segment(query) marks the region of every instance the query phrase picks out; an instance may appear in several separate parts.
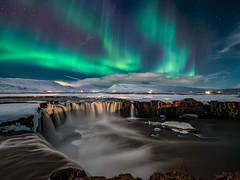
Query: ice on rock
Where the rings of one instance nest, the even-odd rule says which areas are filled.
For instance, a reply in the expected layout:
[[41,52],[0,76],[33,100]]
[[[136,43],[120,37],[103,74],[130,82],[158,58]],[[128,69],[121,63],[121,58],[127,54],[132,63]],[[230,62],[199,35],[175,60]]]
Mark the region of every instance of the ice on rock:
[[186,130],[181,130],[173,128],[172,127],[172,131],[175,132],[180,133],[186,135],[184,134],[188,134],[190,133]]
[[159,128],[154,128],[155,133],[156,132],[160,132],[162,130]]
[[159,125],[161,125],[161,122],[147,121],[149,122],[144,122],[144,124],[156,126]]
[[192,125],[188,123],[175,121],[165,121],[167,122],[163,122],[162,125],[163,126],[164,126],[177,129],[192,131],[196,130],[194,129],[196,128],[192,127]]
[[[30,130],[30,128],[18,122],[15,121],[18,120],[21,118],[28,118],[32,116],[33,116],[32,123],[33,121],[33,125],[32,130],[34,130],[35,131],[38,125],[38,119],[40,116],[39,108],[39,104],[31,103],[12,103],[8,104],[0,104],[0,125],[4,123],[8,123],[9,124],[0,127],[0,131],[4,132],[13,131]],[[11,123],[12,121],[12,125]]]
[[198,119],[198,115],[196,114],[183,114],[179,116],[179,118],[184,119]]
[[166,117],[165,115],[161,115],[159,116],[161,121],[163,121],[167,118]]

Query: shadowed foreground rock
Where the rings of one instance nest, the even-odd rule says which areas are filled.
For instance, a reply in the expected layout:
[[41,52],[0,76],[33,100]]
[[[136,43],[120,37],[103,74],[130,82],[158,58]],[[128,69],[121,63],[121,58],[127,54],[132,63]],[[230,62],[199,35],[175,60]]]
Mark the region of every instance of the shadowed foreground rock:
[[195,177],[191,175],[186,172],[180,171],[171,171],[173,172],[161,173],[155,172],[151,175],[149,180],[202,180],[202,178],[196,177],[195,179]]
[[228,173],[224,172],[218,175],[216,175],[215,180],[240,180],[240,173],[239,172],[235,172],[235,173],[230,172]]
[[120,174],[119,176],[115,176],[111,178],[107,178],[103,176],[89,176],[88,178],[84,170],[77,169],[73,168],[66,168],[68,169],[63,169],[55,172],[51,174],[51,175],[50,179],[53,180],[142,180],[139,178],[135,178],[130,174]]
[[86,173],[85,172],[85,171],[79,169],[71,168],[66,168],[68,169],[63,169],[55,172],[51,174],[51,175],[50,179],[53,180],[79,180],[85,177],[87,177]]
[[[65,169],[54,172],[51,176],[51,180],[141,180],[141,178],[135,178],[130,174],[120,174],[119,176],[115,176],[111,178],[107,178],[103,176],[91,176],[87,177],[86,173],[82,170],[70,168]],[[155,172],[150,176],[149,180],[202,180],[202,178],[196,178],[186,172],[180,171],[173,171],[171,172],[165,173],[161,173]]]

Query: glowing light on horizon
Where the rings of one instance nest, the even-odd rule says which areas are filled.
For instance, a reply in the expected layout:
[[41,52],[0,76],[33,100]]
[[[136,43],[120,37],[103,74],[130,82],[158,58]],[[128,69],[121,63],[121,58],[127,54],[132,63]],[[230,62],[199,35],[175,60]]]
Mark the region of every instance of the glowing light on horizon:
[[148,93],[150,94],[154,91],[151,90],[149,90]]
[[77,84],[73,84],[62,81],[54,81],[54,82],[63,86],[77,87],[79,87],[79,85]]
[[206,96],[207,95],[210,95],[212,92],[208,90],[209,91],[205,91]]

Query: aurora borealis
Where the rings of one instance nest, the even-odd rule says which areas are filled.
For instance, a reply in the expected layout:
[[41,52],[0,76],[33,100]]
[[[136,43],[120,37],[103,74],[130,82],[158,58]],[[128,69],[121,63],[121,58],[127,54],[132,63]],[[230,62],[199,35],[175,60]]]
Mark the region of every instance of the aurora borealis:
[[[16,77],[61,80],[71,77],[80,79],[118,74],[139,73],[156,73],[165,74],[166,78],[193,77],[200,75],[206,75],[232,71],[239,77],[237,70],[214,62],[214,58],[223,56],[219,48],[221,42],[223,46],[227,46],[221,38],[227,35],[231,36],[232,28],[224,33],[218,29],[214,34],[211,26],[217,26],[216,21],[210,26],[205,24],[213,20],[203,18],[204,14],[199,12],[205,10],[211,3],[207,4],[204,0],[182,1],[170,0],[56,0],[0,0],[0,77]],[[235,68],[239,67],[239,63],[235,62]],[[212,70],[208,65],[216,65]],[[237,84],[236,79],[232,85]],[[218,10],[214,11],[219,14]]]

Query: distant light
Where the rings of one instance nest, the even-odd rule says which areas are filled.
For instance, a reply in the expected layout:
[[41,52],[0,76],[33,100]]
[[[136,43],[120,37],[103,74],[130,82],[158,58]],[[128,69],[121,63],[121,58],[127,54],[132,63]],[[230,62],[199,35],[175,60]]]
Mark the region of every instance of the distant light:
[[78,92],[82,93],[85,91],[81,90]]
[[189,93],[193,93],[193,91],[189,91]]
[[211,93],[211,91],[206,91],[205,94],[210,95]]
[[117,91],[115,90],[111,91],[114,93]]
[[50,93],[53,91],[49,90],[46,92]]
[[219,91],[216,93],[221,94],[223,93],[223,91]]
[[171,99],[169,98],[162,98],[167,101]]
[[61,81],[54,81],[54,82],[63,86],[77,87],[80,85],[77,84],[72,84],[67,82]]
[[149,90],[148,93],[151,94],[152,92],[152,90]]
[[98,93],[100,91],[95,90],[91,91],[94,93]]

